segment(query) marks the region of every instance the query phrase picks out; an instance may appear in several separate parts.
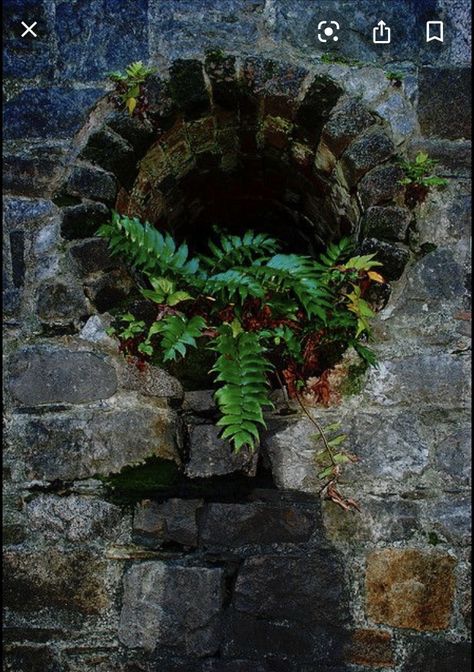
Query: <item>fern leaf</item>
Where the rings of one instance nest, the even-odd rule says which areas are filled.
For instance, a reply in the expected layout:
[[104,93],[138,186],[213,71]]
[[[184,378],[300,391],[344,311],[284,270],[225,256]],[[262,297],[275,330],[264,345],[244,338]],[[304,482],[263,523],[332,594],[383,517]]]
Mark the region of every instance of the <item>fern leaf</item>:
[[160,333],[162,337],[160,344],[162,350],[164,362],[176,359],[179,354],[184,358],[188,346],[196,347],[196,338],[199,337],[206,326],[205,320],[199,316],[194,316],[188,321],[184,316],[178,315],[166,316],[163,320],[153,324],[148,335],[150,339],[152,328],[154,333]]
[[212,240],[207,243],[212,255],[200,256],[201,263],[212,273],[216,271],[223,272],[235,266],[241,266],[250,263],[255,265],[259,265],[278,249],[278,242],[273,238],[263,233],[256,234],[252,231],[248,231],[243,237],[236,236],[232,236],[221,234],[217,245]]
[[215,393],[216,401],[222,416],[217,424],[224,429],[221,435],[223,439],[229,439],[237,452],[244,446],[254,449],[259,436],[258,425],[265,425],[262,408],[273,405],[268,400],[268,382],[265,374],[273,367],[265,358],[263,347],[257,334],[253,332],[243,332],[234,337],[229,327],[224,327],[216,340],[214,349],[220,354],[212,371],[217,374],[215,381],[222,384]]

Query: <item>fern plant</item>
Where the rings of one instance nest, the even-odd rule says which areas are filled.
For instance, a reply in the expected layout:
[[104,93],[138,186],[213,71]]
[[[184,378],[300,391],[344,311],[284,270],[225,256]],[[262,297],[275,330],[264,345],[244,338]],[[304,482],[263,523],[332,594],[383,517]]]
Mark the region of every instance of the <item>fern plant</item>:
[[155,307],[155,319],[146,323],[129,313],[117,317],[117,334],[126,352],[164,365],[186,356],[188,350],[206,341],[216,358],[211,370],[216,386],[215,398],[221,416],[217,424],[222,428],[222,438],[230,441],[236,451],[246,448],[253,449],[258,442],[260,429],[265,426],[264,409],[271,406],[268,397],[270,381],[284,379],[291,397],[305,387],[307,378],[321,375],[348,345],[352,345],[367,364],[375,365],[375,357],[365,343],[370,335],[369,321],[374,313],[363,295],[372,282],[384,282],[382,276],[374,270],[379,264],[371,255],[349,256],[354,246],[348,238],[329,245],[318,259],[296,254],[282,254],[278,240],[266,234],[248,231],[242,237],[214,231],[214,239],[209,241],[207,253],[191,256],[185,243],[178,244],[169,233],[161,233],[148,223],[114,213],[110,222],[99,229],[98,234],[108,240],[111,252],[123,256],[142,276],[141,294]]

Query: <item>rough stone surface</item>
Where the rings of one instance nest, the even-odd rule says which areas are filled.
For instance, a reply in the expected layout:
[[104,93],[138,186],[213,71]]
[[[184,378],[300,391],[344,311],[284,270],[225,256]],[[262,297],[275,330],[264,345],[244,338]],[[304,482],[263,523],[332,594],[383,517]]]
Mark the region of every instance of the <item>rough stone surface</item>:
[[471,74],[469,68],[449,68],[423,67],[421,71],[419,88],[420,92],[419,109],[420,126],[424,135],[451,139],[466,138],[471,138],[471,128],[469,123],[471,98]]
[[61,232],[63,237],[68,240],[72,240],[80,238],[89,238],[95,234],[100,224],[106,222],[109,216],[109,212],[106,206],[100,203],[90,202],[85,202],[80,204],[62,208],[62,215]]
[[404,177],[403,172],[400,167],[392,165],[387,165],[375,168],[369,172],[363,177],[358,186],[362,204],[366,207],[383,203],[389,202],[402,193],[403,189],[399,181]]
[[65,321],[71,321],[86,316],[89,311],[82,289],[75,284],[62,279],[55,280],[46,280],[38,287],[37,294],[37,309],[39,317],[46,322]]
[[297,543],[309,540],[315,524],[315,513],[310,507],[299,509],[291,505],[287,506],[278,504],[257,502],[248,504],[226,504],[212,503],[205,506],[201,519],[200,528],[200,540],[203,545],[209,547],[238,547],[250,544],[260,545],[276,543]]
[[133,364],[127,364],[122,370],[121,374],[122,378],[122,384],[125,389],[135,390],[146,396],[169,398],[171,400],[182,401],[184,394],[183,387],[179,381],[164,370],[155,366],[147,366],[145,370],[141,371],[136,368]]
[[172,566],[160,561],[149,561],[130,567],[124,578],[124,596],[119,629],[119,637],[122,643],[129,647],[137,647],[152,652],[157,645],[167,647],[174,652],[193,653],[200,657],[215,653],[219,646],[220,627],[219,617],[223,598],[222,569],[214,568]]
[[85,498],[73,495],[62,497],[55,495],[40,495],[27,504],[27,509],[30,527],[36,539],[40,537],[50,544],[65,541],[77,544],[90,541],[113,538],[118,532],[122,516],[120,508],[109,503],[95,498]]
[[423,670],[427,672],[447,672],[454,669],[460,672],[467,672],[471,669],[472,663],[472,646],[470,642],[459,642],[441,641],[434,638],[422,637],[413,637],[404,641],[408,646],[409,652],[403,667],[403,672],[410,672],[413,670]]
[[398,207],[390,206],[385,207],[375,206],[368,209],[366,213],[363,225],[364,230],[367,236],[379,239],[393,241],[405,241],[409,224],[411,220],[411,214],[407,209]]
[[120,264],[119,259],[113,259],[110,254],[108,248],[108,243],[105,239],[99,238],[90,238],[71,245],[70,253],[79,270],[82,275],[87,275],[99,271],[106,271]]
[[454,594],[454,574],[455,560],[450,556],[426,553],[415,549],[392,549],[388,548],[372,552],[367,559],[366,589],[367,593],[367,603],[366,607],[368,616],[373,622],[404,628],[408,628],[422,631],[429,630],[433,631],[447,629],[450,624]]
[[175,427],[176,420],[173,412],[144,401],[129,405],[124,408],[87,410],[70,413],[50,412],[43,415],[18,415],[12,421],[11,430],[14,436],[15,449],[23,462],[16,467],[19,477],[52,481],[60,479],[67,481],[118,472],[126,465],[138,463],[153,455],[179,462],[176,446]]
[[269,555],[253,557],[245,561],[239,571],[235,588],[233,605],[237,611],[257,617],[276,621],[286,619],[298,623],[343,623],[347,618],[343,596],[343,588],[335,578],[340,575],[341,569],[328,549],[324,548],[303,558],[285,558]]
[[386,279],[391,280],[399,280],[410,257],[409,251],[401,246],[379,240],[375,238],[366,238],[359,248],[358,253],[363,255],[368,254],[375,253],[377,260],[382,264],[383,274]]
[[364,106],[358,100],[350,99],[343,104],[337,107],[336,111],[332,114],[323,131],[322,140],[334,154],[338,158],[346,148],[356,137],[376,122],[374,118]]
[[232,453],[231,446],[219,438],[220,428],[213,425],[198,425],[189,427],[190,437],[190,456],[185,468],[185,474],[192,478],[203,478],[224,475],[236,472],[242,472],[249,475],[254,475],[256,470],[257,452],[249,454],[243,451],[237,454]]
[[350,145],[343,155],[341,160],[342,172],[349,186],[355,185],[368,171],[389,158],[392,154],[394,149],[391,141],[381,129],[376,129],[369,131]]
[[135,540],[146,546],[156,547],[168,542],[173,542],[188,547],[197,546],[198,540],[197,513],[203,504],[202,500],[170,499],[161,504],[148,500],[144,500],[135,508],[133,530]]
[[349,646],[347,657],[350,663],[371,667],[380,668],[390,668],[395,664],[392,638],[389,632],[366,629],[361,629],[354,632]]
[[69,178],[67,186],[68,193],[72,196],[76,196],[88,198],[96,201],[100,201],[109,206],[113,204],[117,191],[117,186],[115,177],[110,173],[85,164],[75,166]]
[[12,377],[10,389],[15,398],[24,405],[34,406],[40,404],[69,403],[84,403],[99,399],[105,399],[113,395],[117,389],[117,378],[113,367],[102,358],[90,352],[74,352],[64,349],[53,349],[46,347],[21,348],[15,355],[10,368]]

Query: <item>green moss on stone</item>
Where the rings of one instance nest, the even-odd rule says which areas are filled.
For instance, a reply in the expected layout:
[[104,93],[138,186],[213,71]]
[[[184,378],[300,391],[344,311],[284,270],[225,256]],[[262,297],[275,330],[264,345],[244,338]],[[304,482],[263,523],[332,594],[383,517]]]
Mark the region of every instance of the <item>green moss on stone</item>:
[[156,457],[151,457],[140,465],[124,467],[119,473],[99,478],[109,490],[113,498],[119,500],[123,500],[139,498],[146,494],[161,491],[165,491],[172,487],[178,480],[179,476],[179,469],[175,462]]

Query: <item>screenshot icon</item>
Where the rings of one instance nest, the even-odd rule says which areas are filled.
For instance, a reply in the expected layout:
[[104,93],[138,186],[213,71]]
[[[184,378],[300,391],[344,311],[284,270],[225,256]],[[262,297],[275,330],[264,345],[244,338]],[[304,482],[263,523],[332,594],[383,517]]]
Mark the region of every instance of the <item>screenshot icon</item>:
[[389,44],[391,41],[391,30],[383,20],[380,20],[377,25],[373,29],[373,44]]
[[318,38],[320,42],[326,43],[330,38],[334,41],[338,41],[338,36],[334,33],[341,28],[337,21],[320,21],[318,24]]
[[442,21],[427,21],[426,26],[426,42],[436,41],[443,42],[444,40],[444,26]]

